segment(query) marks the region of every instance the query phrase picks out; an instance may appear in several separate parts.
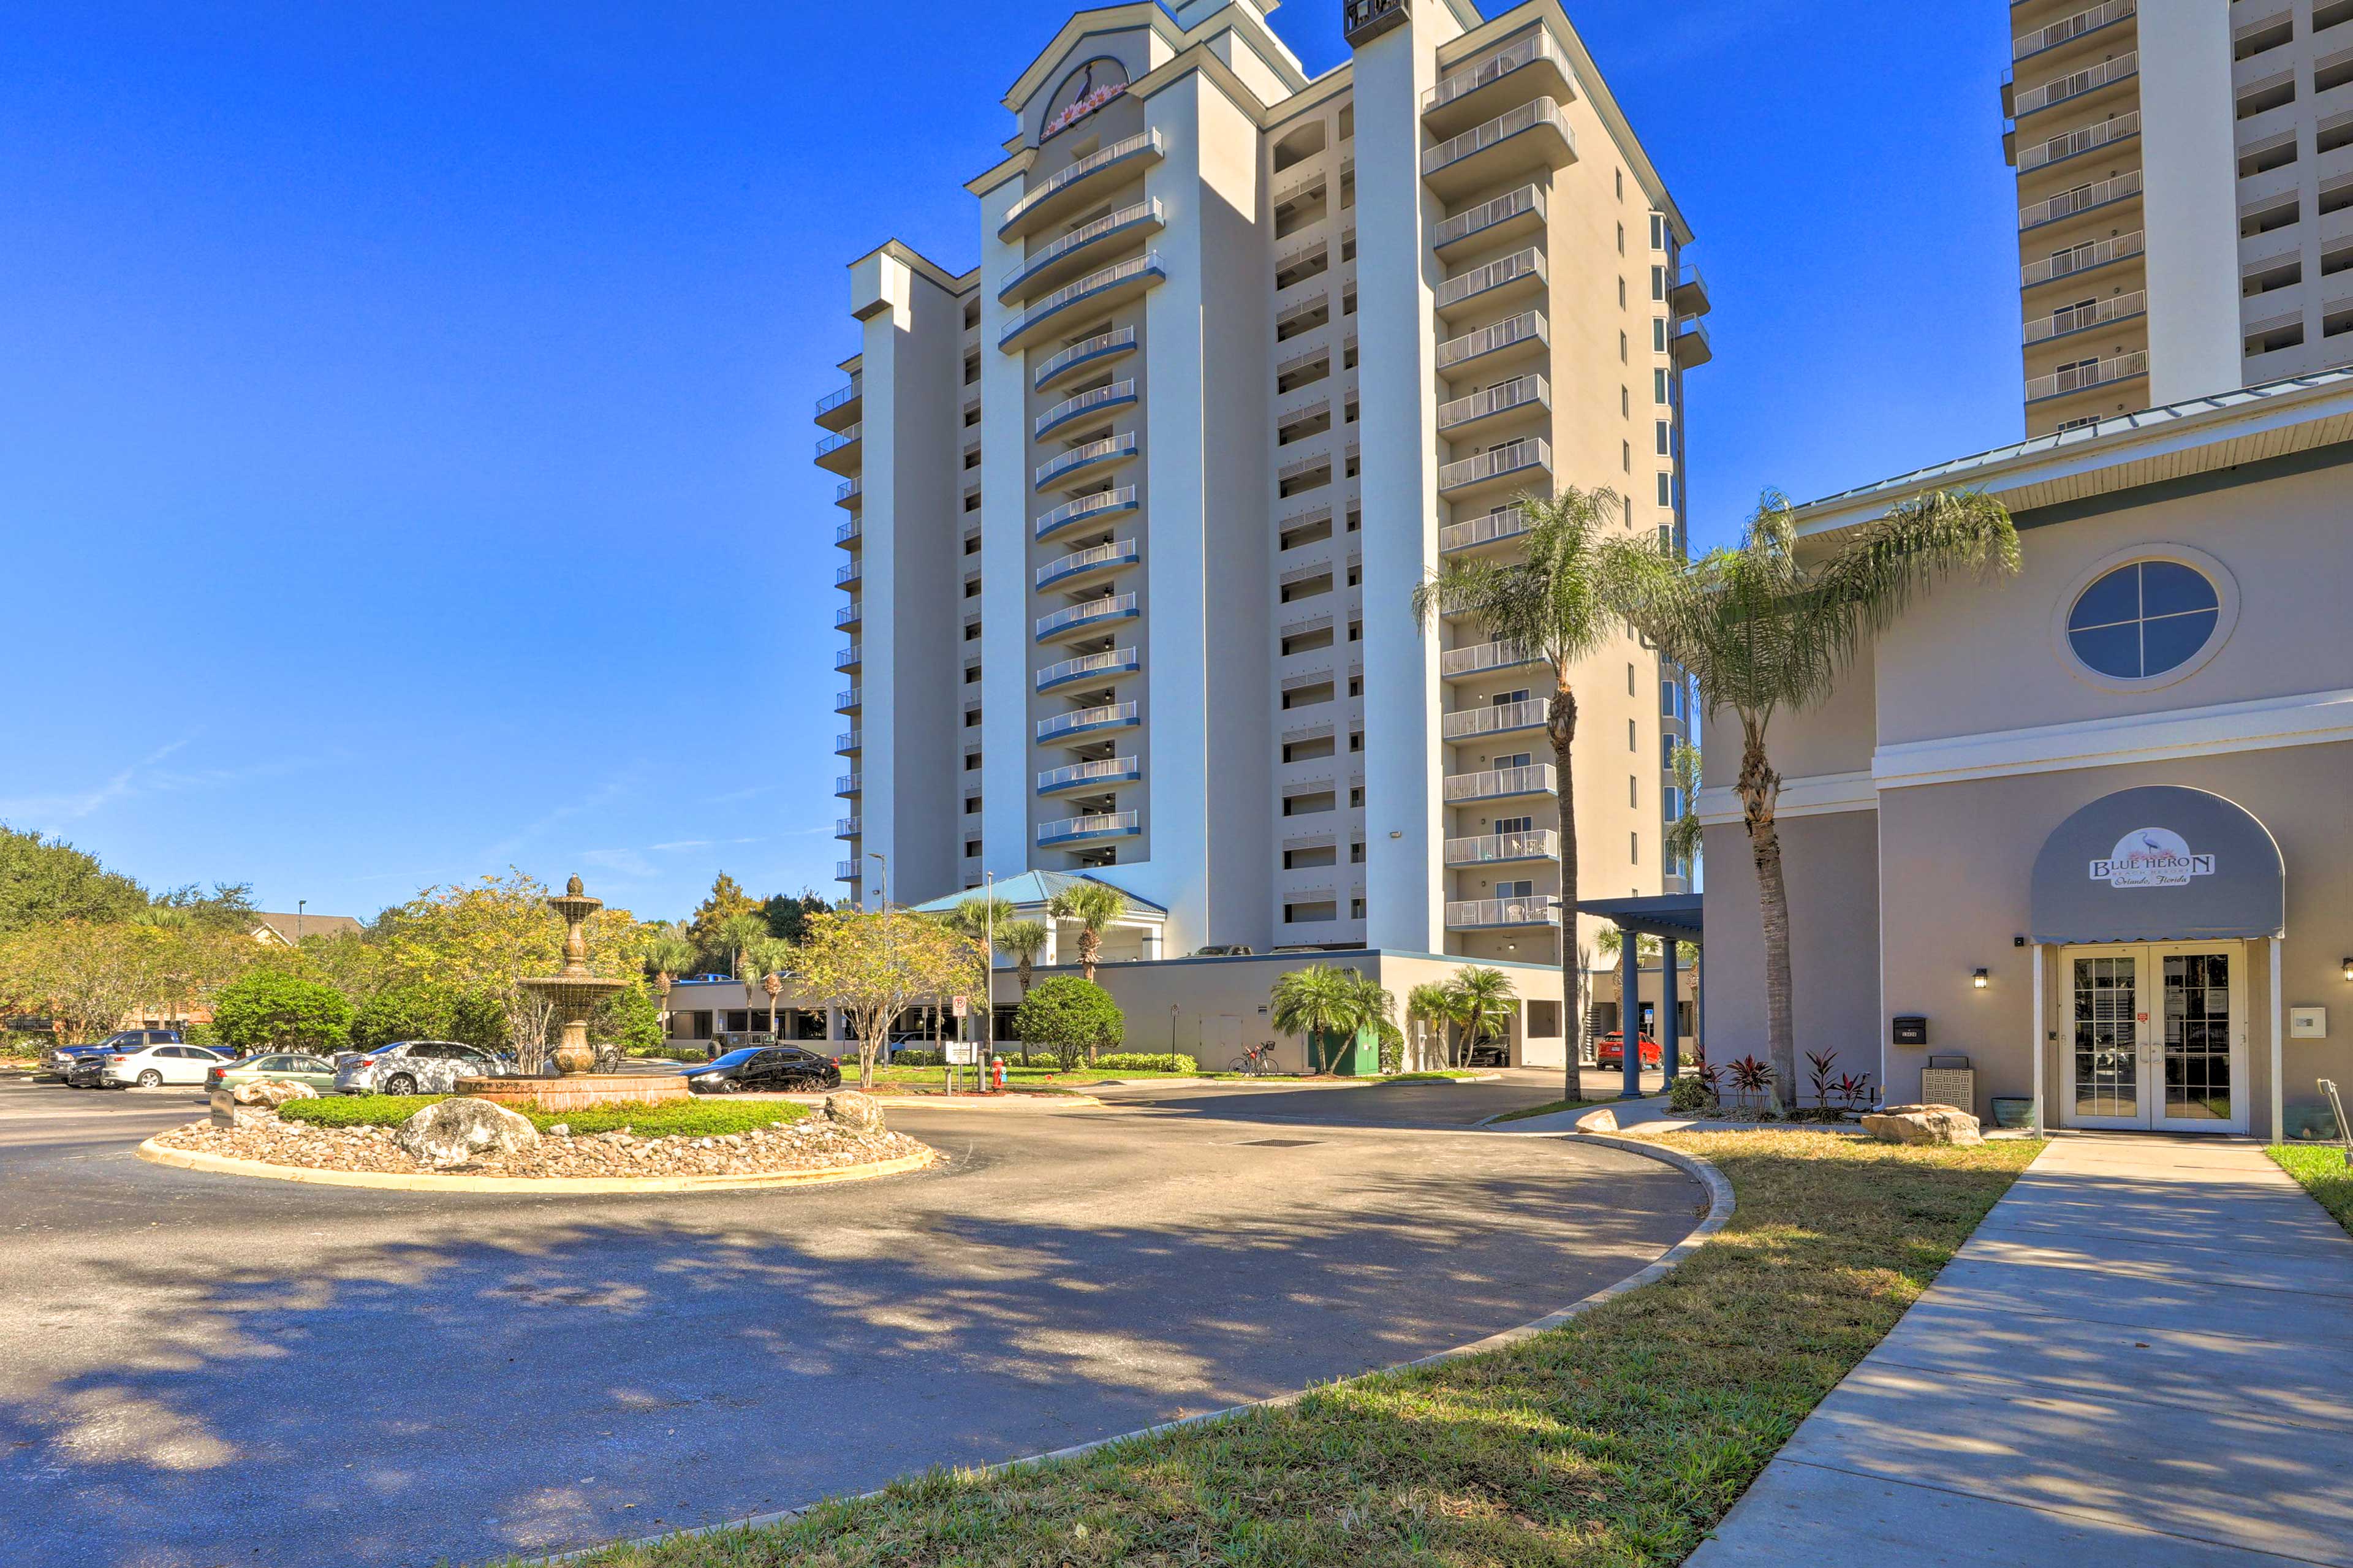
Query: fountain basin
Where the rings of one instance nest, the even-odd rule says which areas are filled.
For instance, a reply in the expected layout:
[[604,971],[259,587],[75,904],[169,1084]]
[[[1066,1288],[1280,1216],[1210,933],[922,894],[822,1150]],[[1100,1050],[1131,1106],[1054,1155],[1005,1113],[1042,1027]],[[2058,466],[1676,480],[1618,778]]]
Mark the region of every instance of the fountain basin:
[[459,1079],[456,1093],[514,1107],[530,1106],[551,1114],[613,1104],[642,1103],[650,1105],[685,1100],[691,1092],[683,1074],[600,1074],[586,1073],[550,1077],[471,1078]]

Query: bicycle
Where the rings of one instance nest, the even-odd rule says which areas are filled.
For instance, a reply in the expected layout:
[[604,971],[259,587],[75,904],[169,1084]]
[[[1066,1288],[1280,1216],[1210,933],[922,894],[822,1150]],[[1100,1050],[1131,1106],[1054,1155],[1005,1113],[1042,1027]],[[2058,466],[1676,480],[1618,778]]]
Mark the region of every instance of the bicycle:
[[1272,1073],[1276,1070],[1274,1061],[1274,1043],[1270,1041],[1259,1047],[1247,1048],[1242,1056],[1233,1058],[1229,1065],[1229,1071],[1251,1076]]

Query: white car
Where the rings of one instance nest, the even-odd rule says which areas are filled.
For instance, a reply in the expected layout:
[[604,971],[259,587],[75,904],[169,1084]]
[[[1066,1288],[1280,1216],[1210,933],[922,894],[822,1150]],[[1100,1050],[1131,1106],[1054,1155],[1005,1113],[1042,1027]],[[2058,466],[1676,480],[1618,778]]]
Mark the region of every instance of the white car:
[[455,1093],[460,1078],[514,1077],[519,1069],[514,1058],[464,1043],[429,1040],[397,1042],[336,1059],[334,1084],[337,1092],[348,1094],[379,1093],[397,1096]]
[[103,1086],[154,1088],[165,1085],[202,1086],[210,1068],[234,1060],[230,1055],[201,1047],[181,1044],[163,1044],[113,1050],[100,1057],[99,1080]]

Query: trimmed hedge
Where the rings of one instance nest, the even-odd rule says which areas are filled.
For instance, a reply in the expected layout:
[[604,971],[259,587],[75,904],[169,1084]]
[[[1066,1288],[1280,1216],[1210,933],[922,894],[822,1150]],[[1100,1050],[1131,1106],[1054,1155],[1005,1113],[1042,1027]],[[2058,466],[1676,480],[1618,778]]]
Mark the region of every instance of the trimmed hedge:
[[1098,1056],[1094,1064],[1095,1069],[1117,1071],[1145,1071],[1194,1074],[1200,1070],[1196,1058],[1182,1054],[1108,1053]]
[[[793,1103],[699,1100],[657,1105],[616,1103],[555,1113],[517,1107],[543,1132],[560,1122],[579,1135],[628,1128],[640,1137],[710,1137],[741,1133],[761,1127],[791,1123],[810,1114],[807,1108]],[[398,1127],[419,1110],[448,1096],[332,1096],[291,1101],[279,1110],[282,1120],[341,1128],[369,1126]]]

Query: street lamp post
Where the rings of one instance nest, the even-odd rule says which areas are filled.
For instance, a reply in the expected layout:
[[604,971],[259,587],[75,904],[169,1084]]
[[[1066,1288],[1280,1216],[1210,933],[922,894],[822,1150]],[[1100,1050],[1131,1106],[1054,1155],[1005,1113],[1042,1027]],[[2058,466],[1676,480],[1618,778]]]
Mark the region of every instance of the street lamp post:
[[[886,970],[892,974],[892,998],[896,1002],[895,933],[890,917],[890,873],[887,855],[881,852],[869,852],[869,858],[881,863],[881,886],[877,891],[881,902],[881,914],[884,921]],[[894,1005],[889,1011],[884,1021],[884,1038],[881,1044],[884,1068],[889,1066],[891,1032],[898,1020],[899,1008]]]
[[304,915],[307,906],[307,900],[298,900],[297,945],[299,947],[304,934]]

